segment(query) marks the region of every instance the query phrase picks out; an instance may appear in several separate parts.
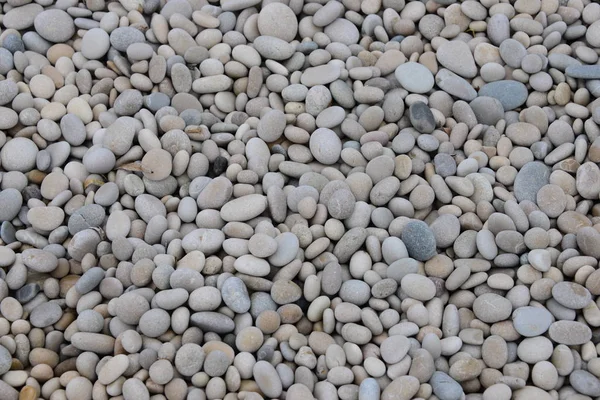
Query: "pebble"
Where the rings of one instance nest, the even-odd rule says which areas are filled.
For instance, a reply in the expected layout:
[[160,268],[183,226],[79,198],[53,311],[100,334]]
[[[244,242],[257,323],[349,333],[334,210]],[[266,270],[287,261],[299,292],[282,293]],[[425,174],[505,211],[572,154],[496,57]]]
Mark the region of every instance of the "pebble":
[[516,81],[502,80],[488,83],[481,87],[478,93],[478,96],[485,96],[495,98],[500,101],[505,111],[513,110],[523,104],[527,100],[528,92],[524,84]]
[[107,52],[110,46],[110,38],[107,32],[100,28],[93,28],[88,31],[82,38],[82,54],[88,59],[93,60],[97,60],[102,58]]
[[[2,162],[2,166],[8,171],[12,171],[27,172],[35,166],[38,148],[34,142],[29,139],[17,137],[7,142],[0,151],[0,159]],[[2,119],[2,111],[0,108],[0,122]]]
[[231,277],[224,282],[221,291],[222,299],[229,308],[235,312],[240,314],[246,312],[250,309],[251,303],[246,286],[242,280],[236,277]]
[[583,286],[574,282],[559,282],[552,287],[552,298],[565,307],[572,309],[581,309],[586,307],[592,300],[591,293]]
[[486,293],[476,298],[473,304],[473,311],[478,318],[487,323],[492,323],[502,321],[508,318],[512,312],[512,304],[508,299],[493,293]]
[[41,12],[35,17],[34,22],[35,31],[44,39],[56,43],[65,42],[73,36],[75,32],[75,28],[74,21],[68,13],[59,9],[50,9]]
[[458,400],[464,395],[463,390],[459,383],[458,383],[448,375],[441,371],[437,371],[433,373],[430,382],[431,386],[434,393],[440,400]]
[[336,163],[341,155],[342,148],[342,144],[340,139],[335,132],[327,128],[317,128],[310,137],[310,143],[309,141],[310,150],[315,159],[322,164],[329,165]]
[[477,68],[473,56],[469,47],[465,42],[457,40],[450,41],[447,41],[438,48],[436,52],[436,57],[439,63],[441,64],[449,70],[465,78],[474,78],[477,74]]
[[423,65],[415,62],[407,62],[397,67],[395,71],[395,77],[402,86],[405,89],[410,92],[420,94],[429,92],[434,87],[434,78],[432,73]]
[[57,303],[53,302],[47,302],[39,305],[32,310],[29,318],[33,326],[39,328],[45,328],[54,324],[59,321],[63,314],[61,307]]
[[423,221],[411,221],[403,229],[401,238],[406,247],[410,256],[415,259],[421,261],[427,261],[436,255],[436,242],[435,237],[431,229]]
[[520,334],[526,337],[533,337],[538,336],[546,332],[552,323],[553,319],[552,314],[544,308],[534,307],[518,307],[513,313],[512,319],[515,330]]
[[58,260],[56,256],[52,253],[44,250],[34,249],[26,249],[22,254],[22,258],[23,262],[26,266],[34,271],[38,272],[45,273],[51,272],[57,268],[58,264]]
[[12,188],[8,188],[0,191],[0,201],[4,206],[0,210],[0,221],[10,221],[14,219],[20,211],[23,201],[22,194],[17,190]]

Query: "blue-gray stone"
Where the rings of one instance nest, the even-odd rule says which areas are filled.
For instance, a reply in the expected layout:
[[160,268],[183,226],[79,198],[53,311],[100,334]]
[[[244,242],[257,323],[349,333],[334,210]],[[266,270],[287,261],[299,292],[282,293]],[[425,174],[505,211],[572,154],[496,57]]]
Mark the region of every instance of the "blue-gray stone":
[[8,188],[0,191],[0,203],[3,207],[0,207],[0,221],[10,221],[14,219],[18,214],[20,210],[23,203],[23,198],[20,192],[13,188]]
[[435,81],[438,87],[442,89],[445,92],[459,99],[466,101],[471,101],[477,97],[477,93],[470,83],[460,76],[447,69],[440,69],[435,77]]
[[17,95],[19,91],[17,84],[13,81],[9,79],[4,80],[0,81],[0,106],[3,106],[11,102]]
[[199,110],[195,109],[187,109],[183,111],[182,111],[179,116],[183,119],[186,125],[186,126],[195,125],[200,125],[202,120],[202,114]]
[[432,387],[434,394],[441,400],[460,400],[463,394],[463,390],[460,384],[444,372],[436,371],[432,376],[429,383]]
[[317,43],[313,42],[314,41],[311,41],[307,42],[299,43],[296,49],[296,51],[300,52],[304,54],[309,54],[313,51],[317,49],[318,47]]
[[415,220],[408,223],[404,228],[401,235],[401,239],[405,245],[410,256],[415,259],[421,261],[427,261],[436,255],[436,241],[433,232],[426,223],[422,221]]
[[435,119],[429,107],[424,103],[419,101],[412,104],[409,109],[409,116],[411,123],[416,130],[422,133],[428,134],[433,132],[435,128]]
[[5,75],[11,70],[14,68],[14,64],[13,55],[8,49],[2,48],[0,46],[0,74]]
[[373,378],[365,378],[361,383],[359,389],[359,397],[358,395],[359,400],[380,400],[380,388],[378,382]]
[[585,83],[586,89],[588,89],[593,96],[596,97],[600,97],[600,80],[586,80]]
[[535,161],[537,162],[530,162],[524,165],[518,172],[514,182],[514,194],[518,201],[528,200],[536,202],[537,192],[545,185],[549,183],[549,179],[551,172],[551,168],[545,165],[544,163]]
[[497,99],[493,97],[480,96],[470,101],[470,106],[474,113],[479,123],[486,125],[495,125],[498,121],[504,117],[504,109],[502,103]]
[[574,370],[569,376],[569,381],[572,387],[578,392],[584,395],[595,397],[600,396],[600,380],[589,372],[582,370]]
[[558,69],[563,71],[570,66],[581,65],[580,61],[568,55],[559,53],[553,53],[548,56],[548,62],[549,60],[550,67]]
[[21,304],[25,304],[34,298],[41,290],[40,286],[36,283],[30,283],[25,285],[16,291],[14,296]]
[[247,288],[243,281],[237,277],[231,277],[226,279],[221,288],[221,295],[224,302],[232,311],[241,314],[247,312],[250,308],[251,304]]
[[537,160],[543,160],[548,154],[550,150],[550,147],[548,143],[539,141],[541,142],[536,142],[531,145],[530,149]]
[[544,334],[552,323],[554,319],[551,313],[544,308],[540,307],[524,306],[526,307],[520,307],[514,311],[512,317],[515,330],[524,337],[535,337]]
[[449,176],[453,176],[456,173],[457,167],[455,159],[450,155],[446,153],[438,153],[434,158],[433,163],[435,168],[436,174],[437,174],[444,178]]
[[277,305],[271,297],[269,293],[261,292],[254,292],[251,296],[251,303],[250,314],[254,317],[252,318],[257,318],[260,313],[266,310],[271,310],[276,311],[280,305]]
[[574,78],[581,79],[600,79],[600,65],[572,65],[567,67],[565,72],[567,76]]
[[4,221],[0,226],[0,236],[1,240],[7,244],[9,244],[15,242],[16,240],[15,233],[16,235],[16,230],[12,224],[12,223],[8,221]]
[[76,283],[75,286],[76,291],[80,294],[83,295],[88,293],[98,286],[105,276],[105,271],[100,267],[92,267],[82,275]]
[[18,51],[23,52],[25,51],[25,47],[23,42],[20,36],[16,34],[12,33],[5,36],[2,42],[2,47],[8,50],[13,54]]
[[68,226],[69,232],[73,235],[88,228],[99,227],[103,222],[106,214],[104,209],[102,206],[95,204],[91,204],[80,208],[69,218]]
[[10,353],[5,347],[0,345],[0,374],[3,374],[7,372],[11,369],[12,363],[12,357]]
[[479,97],[484,96],[492,97],[498,99],[502,105],[505,111],[513,110],[525,103],[528,96],[528,91],[526,86],[522,82],[507,80],[502,80],[489,83],[483,86],[479,91]]
[[170,105],[170,98],[165,94],[160,92],[156,92],[144,97],[144,103],[146,107],[155,113],[163,107]]

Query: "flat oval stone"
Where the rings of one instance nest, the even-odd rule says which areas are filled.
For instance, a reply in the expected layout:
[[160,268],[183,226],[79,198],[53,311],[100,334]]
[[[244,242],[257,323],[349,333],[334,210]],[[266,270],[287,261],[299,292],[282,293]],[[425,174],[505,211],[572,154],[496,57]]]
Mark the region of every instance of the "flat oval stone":
[[100,28],[93,28],[86,32],[82,39],[81,48],[81,52],[86,58],[95,60],[100,59],[105,55],[110,47],[110,38],[107,32]]
[[551,324],[548,332],[550,337],[554,342],[570,346],[582,345],[588,342],[592,339],[592,332],[590,327],[580,322],[561,320],[562,321],[557,321]]
[[234,261],[234,267],[237,271],[248,275],[262,277],[268,275],[270,271],[269,263],[265,260],[256,257],[252,255],[247,255],[242,256],[238,258]]
[[309,145],[311,152],[315,159],[321,163],[326,165],[330,165],[336,163],[340,157],[342,149],[342,143],[338,135],[330,129],[326,128],[320,128],[311,133]]
[[588,289],[577,283],[564,281],[556,284],[552,287],[552,297],[559,303],[565,307],[576,310],[585,308],[592,300],[592,296]]
[[395,77],[402,86],[404,88],[410,92],[419,94],[426,93],[432,89],[434,85],[434,79],[433,75],[429,69],[423,65],[415,62],[407,62],[397,67],[395,71]]
[[473,304],[473,311],[477,318],[487,323],[493,323],[505,320],[512,314],[512,305],[510,301],[504,297],[493,293],[486,293],[476,298]]
[[28,249],[22,252],[22,257],[23,263],[29,268],[34,271],[44,273],[52,272],[57,268],[58,264],[58,260],[56,256],[51,252],[38,249]]
[[71,338],[72,345],[76,348],[83,351],[90,351],[99,354],[108,354],[112,353],[114,349],[115,339],[108,335],[96,333],[84,332],[76,332]]
[[528,96],[528,91],[525,85],[517,81],[507,80],[502,80],[485,84],[479,91],[478,95],[483,96],[492,97],[498,99],[504,108],[504,111],[510,111],[524,104]]
[[119,354],[112,358],[107,362],[104,365],[100,370],[98,374],[98,381],[104,385],[108,385],[113,382],[117,379],[126,371],[129,366],[129,358],[124,354]]
[[600,79],[600,65],[571,65],[566,68],[565,73],[567,76],[578,79]]
[[578,392],[584,395],[595,397],[600,396],[600,381],[598,378],[587,371],[579,369],[572,372],[569,376],[569,381],[572,387]]
[[21,208],[23,201],[22,194],[17,190],[12,188],[8,188],[0,191],[0,203],[2,206],[0,209],[0,221],[10,221],[14,219],[18,214]]
[[259,36],[254,41],[254,47],[260,54],[264,58],[279,61],[286,60],[294,54],[294,47],[286,41],[276,37],[270,36]]
[[520,307],[514,311],[512,317],[515,330],[524,337],[535,337],[543,334],[548,330],[554,319],[551,313],[544,308],[526,306],[528,307]]
[[214,332],[220,334],[228,333],[234,330],[235,324],[231,318],[223,314],[215,312],[205,311],[192,314],[190,318],[192,323],[199,328],[206,332]]
[[281,395],[282,389],[282,384],[275,368],[268,361],[260,360],[254,364],[252,371],[256,383],[265,396],[272,398],[277,398]]
[[221,288],[221,292],[222,298],[226,305],[233,311],[239,314],[247,312],[250,308],[250,300],[246,286],[240,278],[235,277],[231,277],[226,279]]
[[40,5],[35,3],[31,3],[12,8],[4,15],[3,24],[7,29],[11,29],[22,30],[31,27],[34,23],[35,18],[45,9]]
[[10,353],[4,346],[0,346],[0,373],[4,374],[10,370],[12,363],[12,357]]
[[61,308],[59,304],[55,302],[48,302],[39,305],[32,310],[29,319],[32,325],[38,328],[45,328],[54,324],[61,318],[63,313]]
[[360,36],[359,30],[353,23],[346,19],[342,18],[339,18],[334,21],[325,27],[324,32],[331,40],[333,42],[337,42],[342,43],[346,45],[350,45],[358,43]]
[[462,388],[460,384],[447,374],[441,371],[437,371],[433,373],[433,374],[429,382],[435,395],[441,400],[460,400],[464,393]]
[[297,236],[290,232],[285,232],[280,235],[278,235],[275,239],[277,243],[277,249],[275,253],[269,257],[269,263],[277,267],[281,267],[291,262],[296,256],[300,247],[299,241]]
[[427,261],[436,255],[436,241],[433,232],[425,222],[416,220],[408,223],[404,228],[402,232],[401,238],[407,249],[410,256],[415,259],[421,261]]
[[220,211],[221,218],[225,221],[230,222],[240,222],[249,220],[258,216],[266,210],[267,204],[267,200],[265,196],[257,194],[250,194],[230,201],[223,206]]
[[477,93],[470,83],[460,76],[449,70],[442,67],[435,76],[435,82],[437,86],[447,93],[464,101],[471,101],[477,97]]
[[75,28],[74,21],[68,13],[59,9],[49,9],[40,13],[35,17],[34,26],[37,33],[43,38],[51,42],[59,43],[68,41],[75,33]]
[[102,281],[105,276],[105,271],[100,267],[94,267],[86,271],[76,283],[75,288],[77,292],[83,295],[91,291]]
[[305,70],[302,74],[300,78],[301,83],[306,86],[310,87],[318,85],[325,85],[331,83],[335,81],[340,77],[341,71],[339,67],[329,64],[314,67],[310,67]]

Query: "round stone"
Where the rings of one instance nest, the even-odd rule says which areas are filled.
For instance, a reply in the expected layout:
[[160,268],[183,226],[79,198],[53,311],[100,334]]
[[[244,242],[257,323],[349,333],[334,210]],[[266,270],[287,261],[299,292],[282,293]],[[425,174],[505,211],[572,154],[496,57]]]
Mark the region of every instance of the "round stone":
[[50,326],[58,322],[61,317],[63,313],[61,308],[59,304],[55,302],[47,302],[39,305],[32,310],[29,319],[32,325],[38,328],[45,328]]
[[231,277],[224,282],[221,288],[221,292],[222,298],[226,305],[233,311],[239,314],[247,312],[250,308],[250,300],[246,286],[240,278],[235,277]]
[[263,35],[276,37],[285,41],[290,42],[295,39],[298,31],[298,22],[295,14],[291,8],[284,4],[274,2],[268,4],[262,8],[259,14],[257,23],[260,34]]
[[358,43],[360,36],[359,30],[353,23],[346,19],[342,18],[339,18],[334,21],[325,27],[324,32],[329,38],[333,42],[338,42],[348,46],[354,44]]
[[110,46],[110,38],[108,33],[104,30],[100,28],[93,28],[86,32],[82,39],[81,46],[81,52],[87,59],[94,60],[100,59],[107,53]]
[[510,317],[512,310],[512,305],[510,301],[504,297],[493,293],[485,293],[475,299],[473,306],[473,311],[477,318],[487,323],[493,323],[505,320]]
[[415,62],[407,62],[397,67],[395,71],[395,76],[398,81],[404,88],[410,92],[420,94],[429,92],[434,87],[434,79],[433,75],[429,69],[423,65]]
[[[268,143],[273,142],[279,139],[282,135],[286,126],[286,118],[284,113],[278,110],[271,110],[264,114],[264,116],[260,120],[257,127],[257,133],[259,137]],[[271,3],[272,5],[281,3]]]
[[37,33],[43,38],[51,42],[58,43],[67,42],[75,33],[75,27],[74,22],[70,15],[64,11],[59,9],[49,9],[40,13],[35,17],[34,26]]
[[408,222],[402,231],[401,238],[406,247],[410,256],[415,259],[421,261],[427,261],[436,255],[436,240],[433,232],[425,222],[416,220]]
[[315,159],[322,164],[329,165],[336,163],[340,157],[342,149],[342,142],[335,132],[327,128],[319,128],[311,134],[309,144],[310,150]]
[[18,190],[11,188],[0,191],[0,204],[2,204],[2,207],[0,207],[0,221],[10,221],[14,219],[17,215],[21,209],[23,202],[23,198],[21,194]]
[[556,284],[552,287],[552,298],[565,307],[576,310],[585,308],[592,300],[592,296],[588,289],[577,283],[573,282],[564,281]]
[[32,140],[21,137],[16,137],[5,144],[0,152],[0,160],[1,158],[3,168],[9,171],[13,171],[28,172],[35,167],[38,148]]
[[517,332],[523,336],[528,337],[535,337],[543,334],[548,330],[554,319],[551,313],[544,308],[527,306],[517,308],[513,313],[512,318],[514,327]]

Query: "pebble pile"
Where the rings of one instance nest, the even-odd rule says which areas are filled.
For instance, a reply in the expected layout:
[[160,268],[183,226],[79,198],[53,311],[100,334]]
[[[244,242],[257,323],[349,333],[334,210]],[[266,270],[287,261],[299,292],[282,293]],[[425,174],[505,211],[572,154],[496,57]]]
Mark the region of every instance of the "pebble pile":
[[5,0],[0,7],[0,400],[413,400],[593,400],[600,396],[600,3],[590,0],[69,0]]

